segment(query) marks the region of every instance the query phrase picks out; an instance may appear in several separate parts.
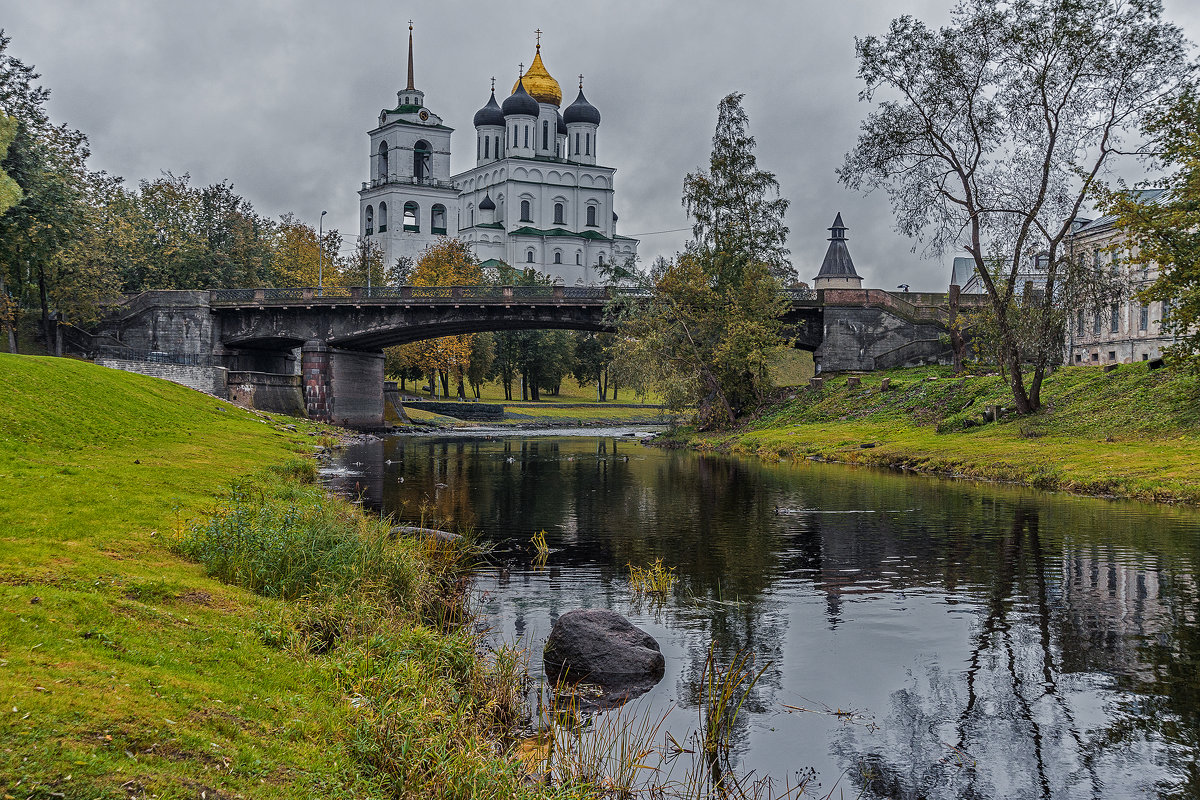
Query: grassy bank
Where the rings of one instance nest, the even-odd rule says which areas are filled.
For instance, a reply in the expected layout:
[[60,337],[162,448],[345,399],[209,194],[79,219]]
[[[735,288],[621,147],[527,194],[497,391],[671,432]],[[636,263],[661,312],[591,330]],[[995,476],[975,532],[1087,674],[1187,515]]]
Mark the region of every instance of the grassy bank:
[[369,518],[311,484],[311,425],[248,412],[172,384],[69,360],[0,355],[5,401],[0,407],[0,759],[0,795],[6,797],[129,798],[545,796],[495,744],[515,715],[519,658],[513,652],[483,653],[479,639],[461,624],[461,595],[453,555],[423,541],[389,538],[384,521]]
[[804,390],[732,433],[698,435],[680,430],[674,438],[702,449],[733,450],[777,458],[808,457],[982,479],[1010,481],[1048,489],[1167,502],[1200,503],[1200,395],[1196,378],[1168,369],[1150,370],[1146,364],[1133,364],[1106,373],[1097,368],[1063,368],[1048,377],[1043,390],[1044,409],[1028,418],[1006,413],[999,422],[984,422],[988,406],[1012,406],[1008,388],[997,375],[955,377],[945,368],[900,370],[861,376],[861,385],[851,389],[846,376],[831,378],[821,390]]

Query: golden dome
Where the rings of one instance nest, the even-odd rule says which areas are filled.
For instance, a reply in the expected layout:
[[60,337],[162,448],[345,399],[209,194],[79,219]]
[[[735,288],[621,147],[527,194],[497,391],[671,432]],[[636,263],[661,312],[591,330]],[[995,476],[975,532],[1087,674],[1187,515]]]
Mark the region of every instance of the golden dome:
[[541,103],[548,103],[558,107],[562,100],[562,93],[560,85],[548,72],[544,66],[540,54],[540,43],[533,61],[530,67],[513,87],[514,94],[519,84],[523,83],[525,90],[536,100]]

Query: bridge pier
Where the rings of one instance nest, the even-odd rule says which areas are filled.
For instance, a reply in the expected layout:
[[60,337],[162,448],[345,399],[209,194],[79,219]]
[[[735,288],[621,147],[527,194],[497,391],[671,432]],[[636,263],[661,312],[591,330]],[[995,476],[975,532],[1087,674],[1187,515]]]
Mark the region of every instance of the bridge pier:
[[365,352],[333,348],[318,340],[308,340],[301,349],[301,378],[306,412],[309,417],[351,428],[370,429],[384,427],[384,357],[382,352]]

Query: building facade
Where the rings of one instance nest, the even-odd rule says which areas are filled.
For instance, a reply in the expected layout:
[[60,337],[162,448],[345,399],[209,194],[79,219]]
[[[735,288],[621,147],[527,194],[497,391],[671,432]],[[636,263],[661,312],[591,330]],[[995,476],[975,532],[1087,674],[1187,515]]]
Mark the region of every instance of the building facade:
[[[1175,337],[1163,331],[1163,321],[1169,313],[1169,303],[1156,301],[1145,305],[1136,296],[1137,292],[1153,283],[1158,277],[1158,266],[1130,265],[1131,248],[1112,215],[1095,220],[1080,220],[1072,234],[1072,256],[1097,271],[1107,270],[1115,274],[1124,273],[1123,278],[1130,291],[1120,301],[1102,308],[1076,311],[1068,320],[1065,363],[1072,365],[1129,363],[1160,358],[1165,348],[1176,342]],[[1162,190],[1145,190],[1141,199],[1151,203],[1162,194]]]
[[451,129],[425,103],[424,93],[415,89],[410,25],[407,87],[397,93],[397,107],[380,112],[378,125],[370,131],[370,180],[360,190],[360,236],[381,246],[386,264],[405,256],[415,260],[440,237],[456,237],[468,243],[485,267],[505,263],[518,268],[533,268],[567,285],[588,285],[602,281],[604,268],[636,257],[638,240],[617,234],[617,215],[614,208],[614,169],[598,162],[600,113],[584,96],[581,75],[576,100],[562,112],[562,90],[543,64],[539,40],[529,70],[522,69],[510,95],[499,105],[493,88],[488,102],[474,115],[476,165],[456,175],[450,175]]

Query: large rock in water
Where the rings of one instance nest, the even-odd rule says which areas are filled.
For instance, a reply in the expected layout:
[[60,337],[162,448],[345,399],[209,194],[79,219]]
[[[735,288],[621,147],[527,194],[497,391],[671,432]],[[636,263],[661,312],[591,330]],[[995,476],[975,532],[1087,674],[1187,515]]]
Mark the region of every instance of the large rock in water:
[[618,704],[648,691],[664,676],[665,660],[655,639],[616,612],[600,609],[580,609],[563,614],[554,624],[544,649],[544,665],[547,676],[555,681],[586,682],[598,685],[602,692],[601,705]]

